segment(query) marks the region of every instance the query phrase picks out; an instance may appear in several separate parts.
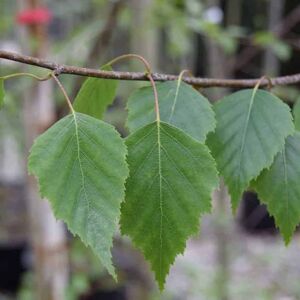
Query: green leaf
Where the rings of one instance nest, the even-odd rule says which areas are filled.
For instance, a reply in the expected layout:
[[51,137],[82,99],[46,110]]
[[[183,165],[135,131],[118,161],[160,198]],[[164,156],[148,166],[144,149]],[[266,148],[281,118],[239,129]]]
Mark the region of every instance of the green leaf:
[[292,48],[289,44],[278,39],[276,39],[270,46],[273,51],[278,58],[284,61],[286,61],[291,58],[292,52]]
[[264,170],[253,185],[257,192],[261,201],[266,204],[269,212],[274,216],[276,224],[279,228],[281,233],[287,245],[290,241],[296,227],[300,222],[300,142],[300,133],[296,132],[293,136],[289,136],[286,140],[285,147],[276,157],[273,164],[269,170]]
[[4,87],[4,80],[2,79],[0,79],[0,110],[4,104],[4,98],[5,94]]
[[237,92],[225,98],[217,103],[214,108],[216,113],[217,125],[216,131],[208,136],[208,144],[217,163],[218,169],[223,177],[231,195],[233,211],[235,211],[238,205],[242,193],[249,185],[250,181],[258,176],[263,169],[271,165],[276,154],[283,148],[285,139],[290,134],[294,133],[294,127],[291,114],[288,106],[275,96],[263,90],[245,90]]
[[[156,85],[160,102],[160,114],[161,120],[179,128],[201,142],[204,142],[207,134],[215,129],[215,118],[214,113],[208,100],[197,91],[189,85],[181,81],[168,81],[170,82],[160,83]],[[128,103],[128,109],[129,113],[128,118],[127,125],[130,131],[133,132],[139,128],[154,121],[156,117],[155,116],[153,101],[153,91],[152,87],[144,87],[134,92],[130,97]]]
[[135,245],[142,250],[146,258],[150,262],[160,289],[164,288],[165,278],[178,253],[183,253],[188,237],[198,232],[199,218],[202,213],[210,212],[211,206],[210,196],[213,189],[217,186],[218,180],[215,163],[207,147],[193,139],[177,128],[162,122],[154,122],[138,130],[127,138],[126,142],[128,149],[128,160],[130,175],[126,183],[126,197],[121,209],[121,232],[131,237]]
[[294,121],[296,130],[300,131],[300,98],[299,98],[294,105],[293,110]]
[[36,139],[31,151],[28,164],[30,173],[35,175],[39,182],[41,196],[47,198],[51,204],[56,217],[65,221],[73,234],[77,234],[85,244],[91,246],[111,275],[116,276],[111,260],[111,250],[113,237],[120,213],[120,204],[124,197],[124,185],[128,172],[125,160],[126,148],[121,138],[112,126],[89,116],[79,113],[75,113],[62,119]]
[[[104,79],[96,78],[88,78],[84,83],[81,88],[74,102],[73,106],[75,111],[86,114],[99,119],[102,119],[103,115],[107,108],[113,101],[115,97],[118,84],[117,80]],[[109,71],[112,70],[110,66],[106,66],[101,69]]]

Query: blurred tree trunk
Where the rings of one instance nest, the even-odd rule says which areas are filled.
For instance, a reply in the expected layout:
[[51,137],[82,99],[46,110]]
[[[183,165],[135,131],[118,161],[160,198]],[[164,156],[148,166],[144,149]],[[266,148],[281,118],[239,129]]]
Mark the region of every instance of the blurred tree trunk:
[[[269,11],[268,30],[274,33],[275,34],[279,33],[274,29],[281,23],[282,15],[283,17],[284,4],[285,0],[271,0],[273,1],[269,1]],[[280,64],[278,59],[270,47],[269,46],[265,52],[264,61],[264,73],[269,76],[277,76],[279,73]]]
[[[226,65],[227,61],[224,52],[214,40],[210,38],[206,38],[205,45],[206,45],[207,59],[208,60],[206,72],[206,76],[213,78],[230,78],[228,73]],[[214,88],[209,91],[210,96],[213,101],[217,100],[227,94],[227,89],[221,88]],[[220,8],[220,0],[207,0],[208,8],[215,7]]]
[[151,15],[149,12],[152,8],[154,1],[152,0],[130,0],[131,10],[132,14],[131,29],[130,28],[131,36],[131,49],[133,53],[138,54],[142,56],[147,60],[148,60],[154,70],[157,70],[158,65],[157,60],[158,60],[157,45],[157,34],[153,28],[150,23],[149,16]]
[[[216,294],[216,298],[222,300],[230,299],[228,292],[228,288],[230,277],[230,251],[229,247],[230,241],[230,223],[232,223],[232,219],[230,211],[230,198],[224,184],[221,179],[219,188],[214,191],[213,198],[214,213],[213,215],[214,229],[216,241],[216,257],[218,269],[216,273],[215,284]],[[221,48],[217,43],[208,37],[206,40],[206,48],[208,64],[207,65],[206,76],[213,78],[231,78],[233,74],[232,75],[227,65],[229,59]],[[234,25],[239,25],[241,12],[241,0],[229,0],[227,3],[227,8],[224,17],[227,26]],[[221,88],[209,90],[209,94],[213,101],[217,100],[225,96],[230,90]],[[209,7],[214,7],[221,8],[221,0],[209,0],[207,3]]]
[[221,179],[219,186],[219,188],[214,191],[213,196],[214,210],[213,217],[214,227],[216,242],[216,254],[217,266],[218,268],[216,274],[215,282],[216,298],[222,300],[226,300],[230,299],[228,292],[228,288],[230,277],[230,257],[229,253],[230,233],[230,227],[228,223],[233,221],[230,215],[230,209],[228,204],[230,203],[230,197],[224,184]]
[[[230,199],[228,196],[227,191],[223,183],[220,183],[219,188],[213,193],[213,205],[214,209],[213,218],[216,243],[216,257],[218,269],[216,273],[215,285],[216,291],[217,299],[224,300],[229,299],[228,294],[228,284],[230,275],[229,266],[228,241],[228,225],[226,221],[230,212],[229,203]],[[207,41],[208,59],[208,71],[207,76],[213,78],[228,78],[224,66],[225,63],[224,54],[218,46],[213,41],[209,40]],[[214,101],[223,97],[228,93],[227,89],[219,89],[221,88],[208,91]]]
[[234,25],[238,26],[240,25],[242,10],[242,1],[244,0],[229,0],[228,2],[227,0],[226,15],[226,24],[229,25]]
[[[67,259],[65,230],[63,224],[55,220],[48,202],[40,199],[35,179],[30,176],[27,181],[28,182],[27,189],[29,205],[29,217],[31,236],[31,240],[34,258],[35,286],[35,298],[39,300],[60,300],[65,298],[65,290],[67,282],[68,266]],[[26,135],[26,148],[31,147],[34,139],[51,125],[55,120],[54,106],[51,80],[37,84],[35,83],[31,90],[25,94],[24,109],[24,120]],[[47,57],[49,47],[47,37],[47,29],[45,25],[39,24],[28,26],[29,33],[23,30],[22,34],[24,46],[30,45],[33,41],[34,51],[26,50],[36,57]],[[41,6],[43,4],[38,0],[18,0],[20,9],[33,9]]]

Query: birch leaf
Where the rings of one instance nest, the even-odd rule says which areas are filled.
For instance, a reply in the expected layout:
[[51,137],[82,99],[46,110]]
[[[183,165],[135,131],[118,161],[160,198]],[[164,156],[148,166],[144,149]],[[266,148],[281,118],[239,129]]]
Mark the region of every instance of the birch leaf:
[[[215,127],[215,116],[210,104],[207,99],[191,86],[181,81],[170,81],[156,84],[159,100],[160,98],[160,114],[161,120],[177,127],[201,142],[205,141],[208,132],[213,131]],[[135,91],[130,97],[128,101],[128,118],[127,125],[131,133],[156,119],[153,105],[153,91],[152,87],[144,87]]]
[[126,197],[121,210],[121,229],[122,233],[130,236],[136,246],[140,248],[151,265],[160,288],[162,290],[164,286],[166,276],[177,255],[184,252],[187,239],[198,231],[200,215],[211,210],[211,192],[217,186],[218,180],[214,161],[207,147],[193,139],[177,128],[162,122],[154,122],[138,130],[127,138],[126,142],[128,149],[128,160],[130,175],[126,183]]
[[300,143],[300,133],[296,132],[293,136],[289,136],[286,140],[285,147],[276,157],[273,164],[269,170],[264,170],[253,185],[259,196],[259,198],[267,207],[270,214],[274,216],[275,222],[284,238],[286,244],[289,243],[297,225],[300,223]]
[[293,113],[295,126],[296,130],[300,131],[300,97],[296,102],[293,108]]
[[263,169],[270,167],[276,154],[283,149],[285,138],[294,132],[294,127],[291,114],[288,106],[275,96],[263,90],[249,89],[240,91],[226,97],[214,106],[217,122],[217,126],[216,131],[208,136],[208,144],[217,163],[218,169],[223,177],[231,195],[233,211],[237,208],[243,191],[248,188],[250,181],[257,177]]
[[51,204],[56,217],[66,222],[71,232],[78,235],[86,245],[90,246],[110,273],[115,277],[115,273],[111,260],[111,251],[113,236],[116,230],[120,212],[120,204],[124,197],[124,184],[128,172],[125,160],[126,148],[121,138],[112,126],[89,116],[79,113],[75,113],[62,119],[37,138],[31,150],[29,161],[29,171],[37,177],[41,196],[47,198]]
[[[83,84],[78,94],[75,99],[73,107],[75,111],[89,115],[96,118],[101,119],[107,108],[113,101],[116,95],[116,91],[118,84],[117,80],[104,79],[98,78],[87,78]],[[112,70],[110,66],[106,66],[101,69],[108,71]]]

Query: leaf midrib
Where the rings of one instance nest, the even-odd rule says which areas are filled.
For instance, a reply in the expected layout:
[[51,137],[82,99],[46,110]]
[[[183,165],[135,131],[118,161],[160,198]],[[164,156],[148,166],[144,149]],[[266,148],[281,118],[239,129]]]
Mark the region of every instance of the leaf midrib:
[[77,145],[77,157],[79,165],[81,176],[81,190],[83,190],[85,199],[87,203],[87,216],[85,224],[86,224],[86,233],[88,232],[87,228],[90,215],[90,205],[85,185],[85,178],[81,160],[80,155],[81,151],[80,147],[79,132],[77,117],[75,112],[73,112],[73,115],[75,127],[75,133]]
[[162,181],[163,175],[162,177],[161,157],[161,150],[162,144],[161,146],[160,126],[160,121],[158,120],[156,121],[157,129],[157,135],[158,155],[158,163],[159,183],[159,190],[160,196],[159,194],[160,208],[160,245],[159,262],[160,278],[162,278],[162,255],[163,241],[162,237],[163,219],[163,210],[162,191]]
[[255,97],[258,87],[254,88],[250,101],[247,113],[247,116],[244,128],[243,130],[241,147],[240,152],[238,166],[238,180],[235,182],[240,185],[241,173],[241,166],[242,158],[244,151],[246,139],[250,118]]
[[169,123],[171,122],[175,111],[175,108],[176,106],[179,93],[179,89],[182,81],[180,80],[178,80],[175,93],[173,104],[171,110],[171,112],[169,118]]

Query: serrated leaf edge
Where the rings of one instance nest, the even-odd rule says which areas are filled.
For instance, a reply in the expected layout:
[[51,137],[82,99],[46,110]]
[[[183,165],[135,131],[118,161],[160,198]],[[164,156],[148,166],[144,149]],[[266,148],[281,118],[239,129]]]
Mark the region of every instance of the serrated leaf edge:
[[[151,269],[155,275],[156,280],[158,283],[160,291],[164,291],[164,286],[166,282],[166,279],[178,255],[183,254],[186,248],[187,241],[194,235],[198,233],[200,229],[200,220],[203,215],[211,212],[212,206],[211,200],[210,202],[208,211],[200,213],[199,222],[187,237],[180,248],[178,248],[178,251],[175,257],[171,261],[169,265],[168,272],[164,277],[163,282],[159,282],[156,276],[156,272],[151,263],[150,257],[144,253],[144,252],[139,246],[137,241],[133,238],[121,227],[121,231],[122,235],[127,235],[132,241],[135,247],[141,250],[146,259],[148,264],[149,264]],[[211,156],[212,160],[216,173],[216,178],[218,180],[219,172],[215,160],[211,153],[210,149],[203,143],[189,135],[179,128],[173,125],[166,122],[160,121],[155,121],[146,125],[145,125],[138,129],[139,130],[148,126],[155,123],[157,127],[157,131],[160,132],[160,124],[164,124],[171,127],[176,129],[186,136],[191,139],[195,142],[205,147],[206,152]],[[215,186],[212,186],[210,198],[212,197],[212,192],[219,186],[217,180]],[[162,223],[160,229],[160,238],[162,233]],[[160,198],[161,196],[161,179],[160,181]],[[160,199],[160,208],[162,208],[162,203]],[[160,250],[160,264],[161,262],[161,252]],[[160,265],[160,272],[162,271],[162,267]],[[161,274],[160,273],[160,278],[163,278]],[[161,169],[161,163],[159,163],[160,167]],[[161,219],[163,215],[161,212]],[[158,145],[161,143],[159,141]],[[160,136],[160,133],[157,135]],[[159,148],[160,150],[160,145]]]
[[[37,143],[37,139],[36,138],[30,150],[28,158],[28,174],[33,175],[36,179],[38,183],[38,190],[41,198],[47,200],[51,207],[51,208],[54,213],[55,218],[58,220],[62,220],[67,226],[70,232],[75,236],[79,237],[86,247],[90,247],[106,268],[110,275],[117,281],[117,276],[113,265],[111,251],[110,252],[111,266],[113,267],[109,267],[103,260],[101,256],[96,252],[91,244],[80,236],[79,234],[72,230],[69,222],[61,217],[58,211],[54,207],[51,201],[48,200],[49,199],[43,190],[42,186],[38,177],[34,173],[31,169],[30,162],[31,151]],[[114,221],[115,225],[118,226],[121,213],[121,203],[124,202],[126,189],[125,184],[127,179],[129,175],[129,167],[126,159],[128,154],[127,147],[124,140],[114,126],[96,118],[88,116],[104,124],[109,127],[119,136],[122,141],[124,148],[124,153],[123,157],[124,165],[125,166],[127,175],[124,179],[122,194],[122,198],[120,202],[118,207],[119,211],[119,215]],[[77,112],[73,112],[73,121],[77,124],[76,114],[82,114]],[[76,138],[78,144],[78,130],[76,130]],[[78,148],[77,151],[80,152],[80,146],[81,145],[77,144]],[[111,250],[113,246],[113,240],[110,246],[110,250]],[[78,129],[78,124],[74,127]],[[82,172],[82,166],[80,166],[81,170]]]

